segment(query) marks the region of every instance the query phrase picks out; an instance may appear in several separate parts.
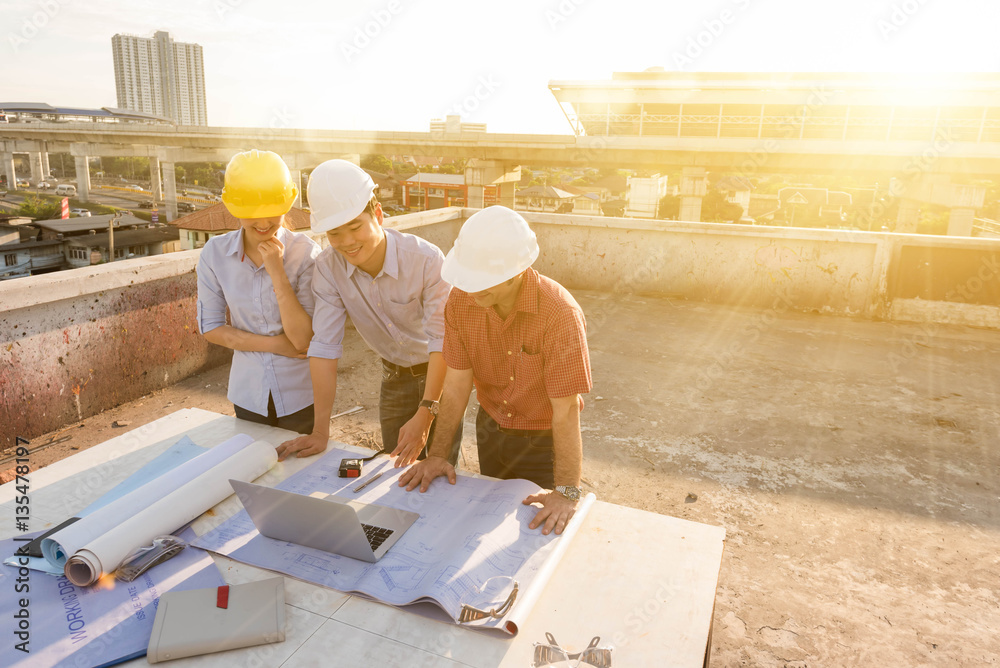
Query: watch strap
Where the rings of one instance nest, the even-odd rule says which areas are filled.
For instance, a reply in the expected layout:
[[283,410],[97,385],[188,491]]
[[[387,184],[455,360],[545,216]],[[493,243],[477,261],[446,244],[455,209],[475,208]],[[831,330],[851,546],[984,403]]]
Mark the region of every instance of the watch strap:
[[573,486],[556,486],[554,490],[567,498],[574,501],[580,499],[582,495],[582,491],[579,487]]

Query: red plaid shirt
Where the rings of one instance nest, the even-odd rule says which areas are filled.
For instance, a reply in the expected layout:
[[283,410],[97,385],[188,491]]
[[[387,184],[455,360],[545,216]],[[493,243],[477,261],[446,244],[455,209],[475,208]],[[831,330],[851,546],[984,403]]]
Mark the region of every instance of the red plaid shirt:
[[443,353],[448,366],[461,370],[472,369],[479,403],[500,426],[511,429],[542,430],[552,428],[552,409],[549,398],[561,398],[589,392],[592,386],[584,313],[571,294],[555,281],[528,269],[514,307],[504,320],[491,308],[480,308],[466,292],[453,287],[445,308],[445,335]]

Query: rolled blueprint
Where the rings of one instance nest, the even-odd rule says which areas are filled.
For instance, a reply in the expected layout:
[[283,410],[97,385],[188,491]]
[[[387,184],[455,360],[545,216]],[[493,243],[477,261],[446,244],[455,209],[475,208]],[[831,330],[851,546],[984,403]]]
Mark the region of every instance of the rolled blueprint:
[[523,590],[513,607],[503,620],[502,630],[511,635],[517,635],[519,628],[530,613],[576,534],[597,497],[592,493],[588,493],[581,501],[573,516],[556,543],[555,549],[550,553],[534,578]]
[[275,446],[244,435],[239,435],[186,462],[47,538],[42,541],[41,549],[46,560],[57,567],[63,568],[67,579],[79,586],[86,586],[95,582],[105,573],[111,572],[133,548],[150,543],[154,537],[170,533],[194,519],[232,494],[229,478],[250,482],[269,470],[277,460]]

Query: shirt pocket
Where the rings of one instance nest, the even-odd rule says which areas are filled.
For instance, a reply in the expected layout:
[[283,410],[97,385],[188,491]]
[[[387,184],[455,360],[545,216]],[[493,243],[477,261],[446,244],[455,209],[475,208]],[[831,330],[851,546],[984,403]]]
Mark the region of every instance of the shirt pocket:
[[525,392],[532,388],[538,387],[542,388],[542,394],[544,394],[544,356],[542,353],[530,354],[523,351],[516,357],[514,376],[520,392]]
[[401,330],[418,334],[423,332],[422,317],[423,313],[422,304],[419,297],[406,302],[401,303],[386,299],[384,310],[389,319]]

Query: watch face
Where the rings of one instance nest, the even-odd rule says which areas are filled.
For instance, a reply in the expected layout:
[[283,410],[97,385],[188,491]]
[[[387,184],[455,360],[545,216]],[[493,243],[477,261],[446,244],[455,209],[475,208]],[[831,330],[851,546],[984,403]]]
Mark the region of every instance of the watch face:
[[571,500],[577,500],[581,497],[581,492],[580,488],[571,486],[560,486],[556,487],[556,491],[562,494],[566,497]]

